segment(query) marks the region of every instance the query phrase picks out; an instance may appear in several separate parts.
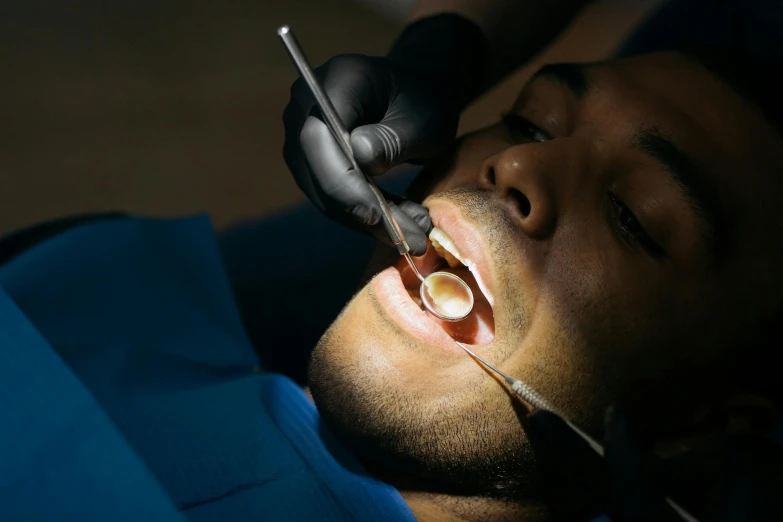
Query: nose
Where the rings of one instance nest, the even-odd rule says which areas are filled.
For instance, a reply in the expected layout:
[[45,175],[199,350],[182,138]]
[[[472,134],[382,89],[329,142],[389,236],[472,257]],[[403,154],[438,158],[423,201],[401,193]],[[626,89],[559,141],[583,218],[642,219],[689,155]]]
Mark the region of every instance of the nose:
[[497,197],[507,202],[524,232],[529,236],[536,239],[544,239],[552,233],[556,225],[557,218],[555,205],[554,184],[557,168],[557,161],[551,151],[546,150],[549,143],[537,143],[512,146],[485,160],[482,166],[479,178],[479,187],[494,190]]

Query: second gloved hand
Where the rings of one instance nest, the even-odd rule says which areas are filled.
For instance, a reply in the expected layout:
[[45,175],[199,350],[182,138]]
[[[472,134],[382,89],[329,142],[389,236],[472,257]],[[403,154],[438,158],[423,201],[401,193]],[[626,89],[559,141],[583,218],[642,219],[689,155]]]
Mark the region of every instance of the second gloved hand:
[[[451,15],[440,15],[411,24],[386,58],[356,55],[336,56],[314,71],[351,137],[351,143],[357,164],[367,175],[378,175],[403,162],[425,162],[450,145],[455,136],[461,111],[477,92],[485,40],[479,29],[465,19]],[[299,78],[292,86],[290,100],[283,114],[285,129],[284,157],[299,186],[316,206],[333,219],[349,226],[369,231],[388,243],[379,205],[362,173],[355,171],[320,116],[316,102],[305,82]],[[417,203],[386,195],[414,255],[422,255],[426,249],[426,234],[432,226],[427,210]]]

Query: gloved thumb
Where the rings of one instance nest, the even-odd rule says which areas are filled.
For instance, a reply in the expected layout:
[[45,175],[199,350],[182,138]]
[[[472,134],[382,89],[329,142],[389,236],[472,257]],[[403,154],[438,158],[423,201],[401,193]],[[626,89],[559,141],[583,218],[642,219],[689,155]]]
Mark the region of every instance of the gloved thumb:
[[409,109],[389,112],[380,123],[361,126],[351,132],[351,142],[356,161],[365,173],[375,176],[382,174],[391,168],[402,163],[426,161],[445,149],[453,140],[457,130],[458,115],[449,116],[432,114],[432,109],[414,110]]

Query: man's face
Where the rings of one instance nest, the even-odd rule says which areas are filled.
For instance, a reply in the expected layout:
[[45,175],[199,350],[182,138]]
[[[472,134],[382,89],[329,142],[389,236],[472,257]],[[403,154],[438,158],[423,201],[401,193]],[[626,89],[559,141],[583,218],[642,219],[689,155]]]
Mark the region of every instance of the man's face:
[[[664,432],[712,396],[731,363],[736,332],[770,308],[781,292],[773,267],[779,262],[780,221],[774,208],[782,190],[774,173],[783,163],[777,136],[760,114],[708,71],[671,52],[583,67],[561,66],[543,69],[523,90],[504,122],[463,137],[447,165],[425,171],[417,182],[435,224],[454,240],[457,250],[474,263],[486,297],[466,270],[461,271],[480,296],[476,314],[461,324],[439,322],[423,313],[403,286],[417,287],[401,262],[381,272],[356,295],[317,346],[311,366],[311,389],[325,420],[369,462],[465,492],[496,492],[529,484],[531,454],[513,401],[502,386],[450,341],[449,335],[472,344],[475,352],[514,377],[521,378],[588,431],[599,431],[606,406],[619,403],[637,414],[652,432]],[[420,263],[426,269],[438,261],[430,251]]]

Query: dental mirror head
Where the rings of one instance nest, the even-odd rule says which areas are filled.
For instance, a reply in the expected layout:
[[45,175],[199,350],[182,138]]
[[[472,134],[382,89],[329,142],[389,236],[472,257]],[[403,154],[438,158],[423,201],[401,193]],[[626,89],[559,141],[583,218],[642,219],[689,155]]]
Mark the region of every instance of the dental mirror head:
[[470,288],[464,280],[452,273],[440,271],[431,274],[422,280],[420,288],[420,294],[422,302],[427,310],[438,318],[447,321],[459,321],[465,319],[472,311],[474,304],[474,297]]

